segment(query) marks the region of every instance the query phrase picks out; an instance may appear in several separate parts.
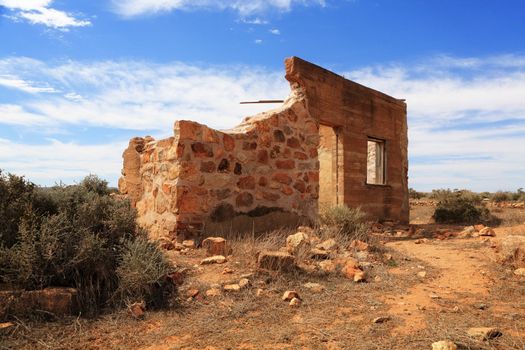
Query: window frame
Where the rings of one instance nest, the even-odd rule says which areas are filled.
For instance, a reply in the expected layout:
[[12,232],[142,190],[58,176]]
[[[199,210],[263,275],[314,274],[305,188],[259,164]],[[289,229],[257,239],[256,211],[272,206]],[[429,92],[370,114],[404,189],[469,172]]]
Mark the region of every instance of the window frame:
[[[366,156],[367,154],[366,161],[366,173],[365,184],[372,186],[388,186],[387,167],[387,141],[388,140],[376,137],[368,136],[366,140],[367,144],[366,150],[367,150]],[[382,179],[383,181],[379,183],[375,183],[369,182],[368,173],[368,142],[373,142],[382,146],[380,147],[382,158]],[[377,173],[377,167],[376,170]]]

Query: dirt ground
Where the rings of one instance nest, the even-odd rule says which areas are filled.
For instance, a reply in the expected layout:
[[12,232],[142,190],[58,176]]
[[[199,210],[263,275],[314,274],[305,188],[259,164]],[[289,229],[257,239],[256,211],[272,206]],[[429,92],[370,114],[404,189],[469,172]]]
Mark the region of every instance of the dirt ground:
[[[391,233],[376,234],[378,249],[367,256],[367,283],[357,283],[340,276],[306,272],[271,275],[254,272],[256,242],[246,239],[233,242],[234,255],[226,264],[198,266],[205,253],[200,248],[184,255],[170,253],[175,261],[189,268],[190,273],[180,290],[180,302],[170,311],[147,311],[145,320],[134,320],[124,311],[105,315],[95,320],[72,318],[47,322],[16,320],[16,330],[0,337],[0,349],[286,349],[431,349],[432,342],[449,339],[464,349],[525,349],[525,278],[514,275],[511,269],[495,262],[497,241],[509,234],[525,234],[525,209],[502,210],[498,213],[504,220],[503,225],[495,229],[496,237],[458,238],[447,234],[461,231],[462,227],[435,225],[430,222],[432,207],[419,206],[412,208],[411,218],[416,234],[394,229]],[[209,297],[204,294],[212,285],[239,281],[240,277],[248,277],[252,285],[238,292],[223,292],[221,296]],[[466,336],[469,327],[497,327],[504,335],[491,341],[480,341]],[[280,299],[285,290],[296,290],[304,302],[294,309]],[[325,287],[324,291],[314,292],[303,285],[308,282],[320,283]],[[189,289],[199,289],[199,294],[192,299],[185,295]],[[387,317],[386,322],[374,323],[376,317]],[[223,273],[226,267],[231,273]]]

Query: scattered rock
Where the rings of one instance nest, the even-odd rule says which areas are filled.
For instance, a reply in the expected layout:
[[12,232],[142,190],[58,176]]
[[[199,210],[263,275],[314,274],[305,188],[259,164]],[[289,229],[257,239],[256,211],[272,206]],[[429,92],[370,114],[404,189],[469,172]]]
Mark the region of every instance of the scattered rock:
[[11,330],[15,328],[15,324],[11,322],[2,322],[4,323],[0,323],[0,335],[8,333]]
[[224,291],[229,292],[239,292],[241,290],[241,286],[240,288],[239,284],[227,284],[223,286]]
[[204,239],[202,243],[202,247],[206,250],[206,256],[215,256],[219,255],[226,256],[231,255],[232,251],[231,247],[224,238],[220,237],[209,237]]
[[359,251],[367,251],[369,246],[367,243],[360,240],[352,240],[351,245],[350,243],[350,248]]
[[478,327],[474,328],[470,328],[467,330],[467,334],[472,337],[481,340],[488,340],[493,339],[499,337],[503,335],[498,329],[491,327]]
[[285,291],[282,297],[282,300],[285,301],[290,301],[295,298],[300,299],[300,298],[299,294],[296,291],[290,290],[286,291]]
[[366,280],[366,273],[363,271],[359,271],[361,270],[357,271],[356,271],[353,278],[354,282],[365,282]]
[[320,261],[318,264],[320,270],[326,273],[334,273],[336,270],[336,264],[331,260],[323,260],[325,261]]
[[258,288],[256,292],[256,296],[259,297],[260,297],[264,294],[264,290],[260,288]]
[[145,310],[146,310],[144,301],[140,302],[137,302],[132,304],[128,306],[128,310],[131,316],[136,319],[143,319],[145,315]]
[[369,256],[368,252],[364,251],[359,251],[355,253],[355,257],[360,261],[366,261],[369,257]]
[[417,276],[421,278],[425,278],[427,273],[426,271],[421,271],[417,273]]
[[193,298],[197,296],[198,295],[200,291],[197,289],[188,289],[186,292],[186,296],[189,298]]
[[330,258],[330,252],[328,251],[315,248],[314,248],[310,250],[310,258],[316,260],[325,260]]
[[443,340],[441,341],[440,341],[432,343],[432,350],[456,350],[458,349],[457,345],[453,342],[448,340]]
[[331,251],[337,248],[337,242],[334,240],[336,239],[327,239],[321,243],[317,244],[315,248],[321,250],[327,251]]
[[294,307],[299,307],[302,303],[301,299],[297,298],[292,298],[289,303],[289,306]]
[[166,250],[171,250],[175,249],[175,245],[171,239],[167,237],[161,237],[157,240],[160,248]]
[[386,261],[390,261],[394,259],[393,258],[392,254],[386,253],[385,255],[384,253],[384,258]]
[[519,268],[515,270],[514,269],[514,274],[518,276],[525,276],[525,268]]
[[308,234],[307,234],[303,232],[298,232],[296,233],[288,236],[286,240],[286,248],[287,252],[294,255],[302,251],[309,249],[310,245],[310,240]]
[[216,297],[221,295],[221,293],[220,289],[216,288],[209,288],[205,293],[207,297]]
[[485,228],[485,225],[481,224],[476,224],[478,225],[474,225],[474,227],[476,231],[480,231]]
[[479,236],[490,236],[492,237],[496,236],[496,235],[493,229],[489,227],[485,227],[479,231]]
[[222,272],[222,274],[231,274],[235,271],[234,270],[228,267],[225,267]]
[[196,247],[195,241],[193,240],[184,240],[183,242],[182,240],[182,245],[186,248],[191,249],[195,249]]
[[381,282],[382,280],[383,279],[379,276],[375,276],[374,279],[375,282]]
[[461,237],[465,238],[472,237],[472,233],[473,235],[476,231],[477,230],[473,227],[475,226],[467,226],[469,227],[465,227],[462,232],[460,232],[458,236]]
[[246,288],[247,287],[251,284],[249,280],[246,278],[242,278],[238,283],[239,287],[242,289]]
[[258,267],[263,270],[282,271],[291,271],[296,268],[295,257],[289,253],[277,251],[267,251],[259,253],[258,259]]
[[525,267],[525,236],[517,235],[511,235],[504,237],[498,248],[499,252],[499,258],[501,262],[513,264],[517,267]]
[[391,319],[390,316],[379,316],[381,317],[377,317],[372,320],[372,323],[383,323],[389,321]]
[[325,290],[325,286],[318,283],[308,282],[303,285],[303,286],[308,289],[315,293],[320,293],[324,291]]
[[211,264],[221,264],[226,262],[227,260],[224,256],[220,255],[215,255],[217,256],[213,256],[203,259],[201,262],[202,265]]
[[357,261],[350,259],[348,259],[344,265],[341,270],[341,272],[346,278],[351,279],[353,280],[357,272],[362,272],[359,267]]
[[419,244],[426,243],[429,241],[427,238],[421,238],[423,239],[418,239],[414,241],[415,244]]

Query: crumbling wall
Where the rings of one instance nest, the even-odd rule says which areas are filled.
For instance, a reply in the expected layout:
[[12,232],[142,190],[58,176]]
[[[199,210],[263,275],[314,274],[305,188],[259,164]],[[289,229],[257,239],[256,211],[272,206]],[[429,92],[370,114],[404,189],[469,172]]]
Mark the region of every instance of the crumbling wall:
[[218,131],[192,121],[176,121],[173,137],[157,141],[150,137],[132,139],[124,155],[123,176],[119,182],[120,191],[131,198],[138,211],[139,224],[149,230],[151,238],[192,236],[202,232],[258,230],[270,229],[280,225],[294,225],[315,220],[317,213],[317,201],[319,193],[319,177],[317,155],[319,141],[318,122],[309,115],[304,94],[298,85],[281,108],[249,118],[236,128],[228,131]]
[[[342,202],[351,207],[361,207],[372,220],[391,220],[407,223],[409,218],[408,187],[408,147],[406,102],[356,83],[323,68],[296,57],[286,59],[286,77],[289,82],[298,84],[304,89],[308,103],[308,110],[311,116],[321,124],[337,129],[341,144],[342,169],[338,183],[337,198],[342,198]],[[367,142],[369,138],[385,140],[385,163],[386,184],[367,184]]]

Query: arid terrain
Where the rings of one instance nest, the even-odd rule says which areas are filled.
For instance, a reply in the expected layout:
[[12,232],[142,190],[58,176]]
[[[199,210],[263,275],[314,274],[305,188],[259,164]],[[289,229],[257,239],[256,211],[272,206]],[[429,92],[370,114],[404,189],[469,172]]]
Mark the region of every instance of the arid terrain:
[[[437,225],[431,223],[432,205],[412,206],[410,227],[373,226],[371,246],[357,254],[360,265],[366,273],[366,282],[356,283],[340,275],[307,268],[291,273],[261,273],[256,271],[256,251],[284,245],[286,235],[294,232],[275,232],[271,238],[229,238],[234,252],[224,264],[199,265],[205,257],[205,249],[185,249],[181,252],[169,250],[170,258],[186,270],[176,307],[169,311],[146,311],[144,319],[135,320],[125,311],[107,314],[93,320],[78,318],[55,319],[48,323],[37,320],[17,320],[15,328],[1,338],[0,349],[30,348],[35,349],[331,349],[430,349],[432,343],[441,340],[451,340],[463,349],[525,349],[525,277],[513,274],[513,269],[497,262],[497,244],[508,235],[525,235],[525,213],[523,209],[508,208],[495,210],[504,222],[495,230],[495,236],[462,238],[456,234],[464,229],[460,226]],[[503,335],[489,341],[469,336],[467,332],[470,327],[494,327]],[[286,290],[296,290],[302,301],[301,306],[291,307],[281,297]],[[241,278],[248,278],[249,284],[236,291],[221,290],[226,284],[238,283]]]

